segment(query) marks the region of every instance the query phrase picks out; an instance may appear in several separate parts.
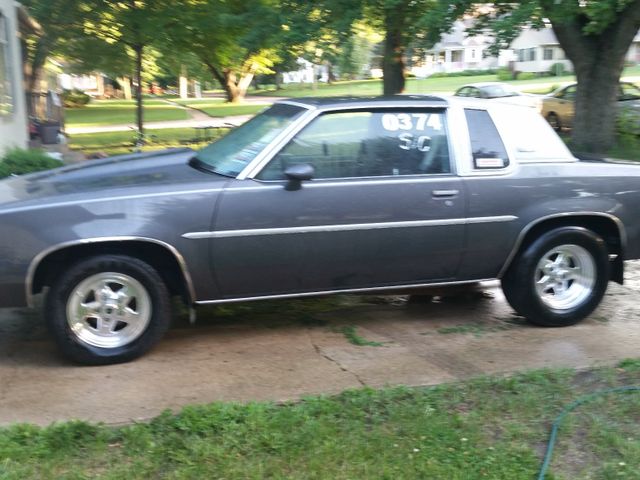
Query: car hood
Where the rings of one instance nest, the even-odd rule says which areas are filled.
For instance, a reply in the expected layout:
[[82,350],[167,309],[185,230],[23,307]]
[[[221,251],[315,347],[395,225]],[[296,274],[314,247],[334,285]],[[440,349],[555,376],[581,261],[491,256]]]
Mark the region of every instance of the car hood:
[[22,176],[13,177],[0,181],[0,214],[4,210],[18,207],[64,201],[81,202],[85,200],[106,199],[115,195],[138,195],[153,194],[157,192],[178,191],[200,188],[212,187],[216,183],[225,183],[229,178],[210,173],[202,172],[189,165],[189,161],[196,155],[192,149],[172,149],[159,152],[150,152],[112,157],[105,159],[88,161],[55,169]]

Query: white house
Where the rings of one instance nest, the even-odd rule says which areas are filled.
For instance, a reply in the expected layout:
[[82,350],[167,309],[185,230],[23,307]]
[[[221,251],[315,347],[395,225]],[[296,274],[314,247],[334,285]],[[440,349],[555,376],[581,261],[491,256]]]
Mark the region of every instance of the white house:
[[283,82],[284,84],[293,83],[314,83],[314,76],[316,76],[317,80],[321,82],[327,82],[328,78],[328,71],[326,65],[317,65],[302,58],[298,58],[296,61],[300,69],[282,73]]
[[22,61],[20,46],[20,18],[27,22],[28,16],[14,0],[0,0],[0,156],[7,148],[18,147],[26,148],[28,140],[28,126],[26,104],[22,83],[23,78]]
[[484,55],[485,50],[490,44],[490,39],[483,35],[468,36],[467,30],[471,25],[472,19],[456,20],[451,31],[443,35],[438,43],[431,49],[426,52],[424,63],[413,68],[411,72],[418,76],[426,76],[435,72],[454,72],[473,69],[486,69],[497,68],[499,64],[499,57]]
[[[565,70],[572,71],[573,69],[571,62],[566,57],[552,29],[549,27],[538,30],[530,29],[524,30],[513,42],[511,46],[512,57],[515,62],[514,68],[518,71],[529,72],[548,72],[554,64],[561,63],[565,66]],[[633,63],[640,63],[640,32],[638,32],[635,37],[627,53],[626,60]]]
[[564,52],[560,47],[552,28],[544,28],[539,30],[530,29],[526,29],[512,42],[511,49],[515,63],[514,67],[516,71],[529,72],[548,72],[554,64],[560,63],[564,65],[564,70],[571,71],[573,68],[571,62],[567,59]]

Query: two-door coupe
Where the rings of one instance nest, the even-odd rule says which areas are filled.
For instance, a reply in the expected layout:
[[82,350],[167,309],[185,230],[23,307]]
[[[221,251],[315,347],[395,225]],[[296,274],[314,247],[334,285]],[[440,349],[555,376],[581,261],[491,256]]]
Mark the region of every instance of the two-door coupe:
[[0,307],[32,305],[35,294],[45,291],[45,315],[57,344],[68,357],[81,363],[100,364],[130,360],[148,350],[169,327],[171,295],[180,295],[188,306],[346,292],[380,292],[501,279],[506,298],[516,310],[537,325],[562,326],[576,323],[591,313],[601,300],[610,280],[623,281],[623,260],[640,258],[640,168],[634,165],[577,161],[543,118],[534,109],[459,97],[397,96],[374,98],[305,99],[279,102],[198,153],[189,149],[121,156],[0,181]]

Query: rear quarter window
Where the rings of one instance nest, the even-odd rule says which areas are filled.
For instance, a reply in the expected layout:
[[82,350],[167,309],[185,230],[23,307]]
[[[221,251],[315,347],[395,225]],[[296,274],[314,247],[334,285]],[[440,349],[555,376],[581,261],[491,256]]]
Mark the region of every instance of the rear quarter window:
[[474,168],[482,170],[489,169],[501,169],[509,166],[509,158],[505,147],[502,141],[497,128],[488,112],[484,110],[465,109],[465,114],[467,122],[473,156]]

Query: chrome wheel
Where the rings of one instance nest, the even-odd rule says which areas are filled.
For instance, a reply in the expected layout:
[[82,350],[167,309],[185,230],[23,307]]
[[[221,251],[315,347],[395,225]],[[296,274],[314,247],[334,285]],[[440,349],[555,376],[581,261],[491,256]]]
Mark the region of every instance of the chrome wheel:
[[596,264],[592,255],[583,247],[571,244],[556,247],[543,255],[537,265],[535,272],[535,287],[538,296],[545,305],[554,310],[569,310],[579,306],[589,298],[593,291],[596,283]]
[[74,335],[81,341],[89,345],[104,348],[115,348],[124,346],[134,341],[146,330],[152,316],[151,298],[144,286],[136,279],[126,274],[111,272],[102,272],[88,277],[79,283],[72,291],[68,298],[66,308],[67,323]]

